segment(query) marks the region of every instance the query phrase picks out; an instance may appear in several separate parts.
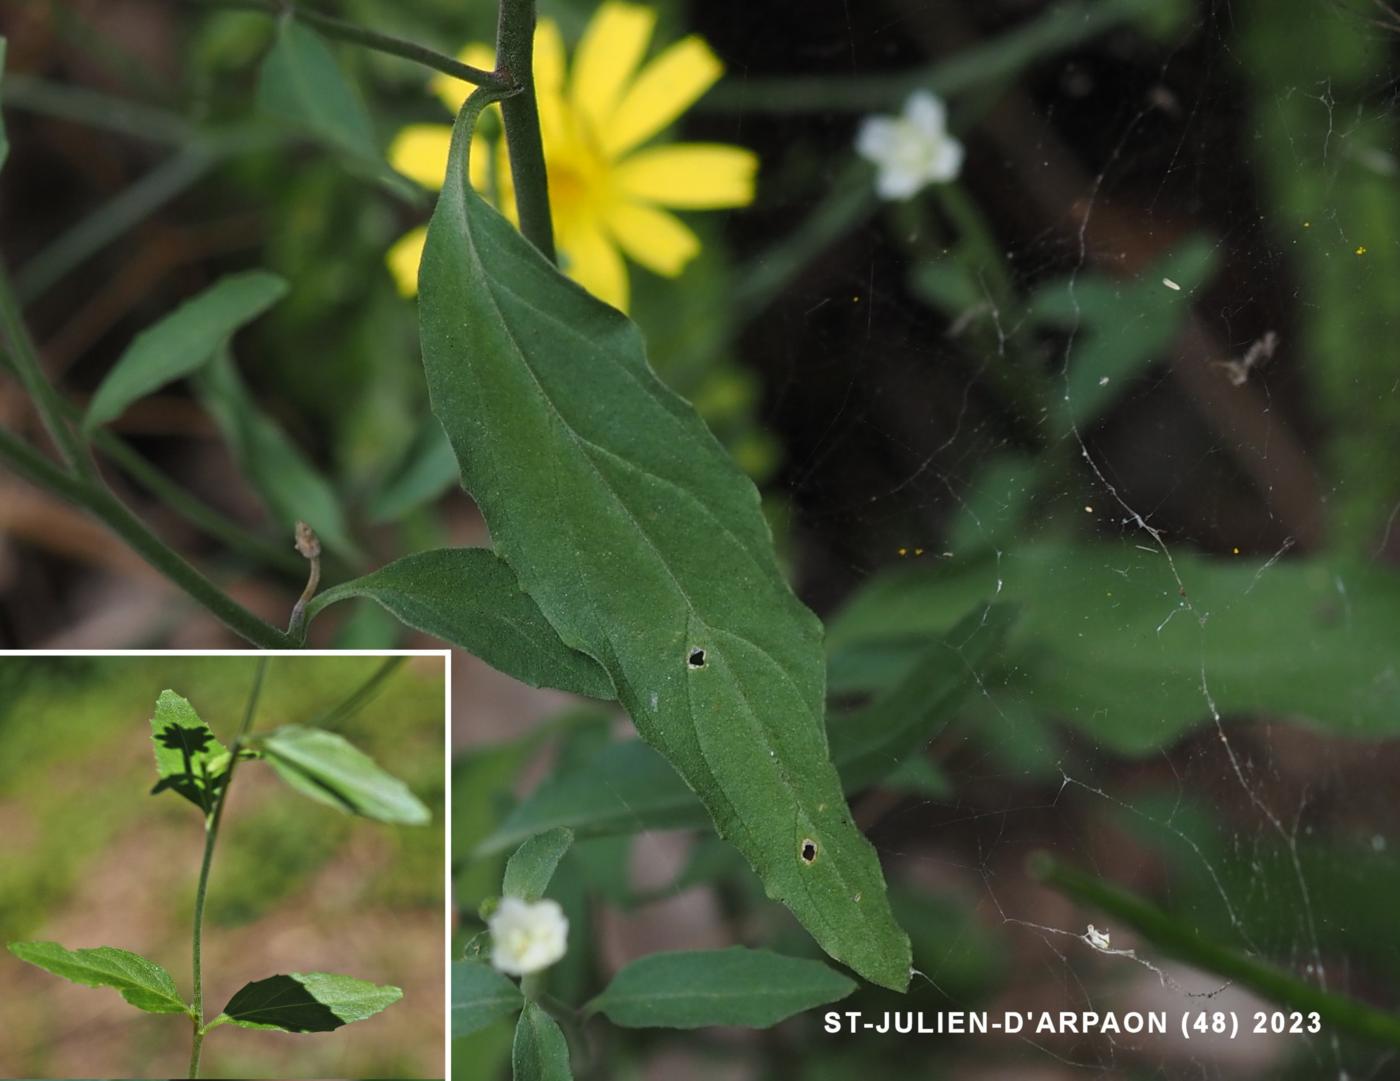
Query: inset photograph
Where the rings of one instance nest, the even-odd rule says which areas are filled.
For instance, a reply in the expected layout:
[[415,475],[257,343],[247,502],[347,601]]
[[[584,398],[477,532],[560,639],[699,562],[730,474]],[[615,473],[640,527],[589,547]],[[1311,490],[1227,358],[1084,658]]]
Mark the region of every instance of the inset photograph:
[[8,1020],[0,1031],[0,1075],[32,1077],[442,1077],[445,1070],[445,753],[448,679],[445,654],[166,654],[154,655],[0,655],[0,831],[8,840],[0,876],[0,995]]

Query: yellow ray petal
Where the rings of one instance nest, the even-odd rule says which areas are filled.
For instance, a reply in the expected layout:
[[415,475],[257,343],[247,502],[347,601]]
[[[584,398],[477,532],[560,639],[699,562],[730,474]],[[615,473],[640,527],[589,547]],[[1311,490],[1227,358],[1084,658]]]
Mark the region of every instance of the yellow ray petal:
[[604,131],[623,89],[632,78],[645,52],[655,26],[656,14],[653,8],[610,0],[601,6],[589,22],[575,53],[570,89],[571,100],[576,110],[589,120],[595,133]]
[[701,37],[692,35],[669,47],[645,66],[621,100],[601,136],[605,151],[614,156],[619,156],[664,129],[701,96],[722,75],[723,65]]
[[664,146],[638,152],[615,165],[614,177],[618,188],[634,199],[682,209],[712,209],[746,205],[753,200],[757,156],[747,149],[731,145],[694,143]]
[[567,275],[595,296],[621,310],[626,311],[629,298],[629,291],[626,267],[615,244],[597,228],[590,226],[578,226],[566,238],[560,237],[560,248],[562,268]]
[[537,93],[562,94],[565,69],[565,51],[562,37],[558,25],[553,19],[541,18],[537,24],[532,56],[533,76]]
[[[429,86],[454,116],[460,109],[470,92],[475,89],[473,85],[445,74],[439,73],[430,80]],[[488,71],[495,70],[494,50],[489,46],[480,42],[468,44],[458,53],[457,58],[459,62]]]
[[564,98],[565,49],[558,25],[551,19],[545,18],[538,21],[534,43],[532,64],[542,138],[547,154],[551,145],[560,143],[568,135],[567,122],[568,112]]
[[675,277],[700,250],[701,243],[692,230],[670,213],[637,203],[620,203],[608,211],[606,222],[608,229],[626,254],[634,261],[662,276]]
[[420,226],[405,234],[394,243],[386,254],[386,264],[400,293],[404,296],[414,296],[418,291],[418,272],[426,237],[426,226]]
[[[510,168],[508,148],[503,138],[496,143],[494,186],[494,193],[487,192],[494,195],[497,208],[512,224],[518,226],[518,222],[512,174]],[[486,155],[482,155],[483,162]]]
[[440,124],[414,124],[401,129],[395,136],[388,150],[388,159],[391,167],[425,187],[435,190],[441,187],[445,173],[451,136],[451,127]]
[[[396,134],[389,148],[388,159],[393,168],[425,187],[434,190],[440,189],[445,174],[451,137],[451,128],[446,125],[419,124],[406,126]],[[485,138],[474,134],[472,138],[469,171],[472,184],[479,190],[485,189],[488,173],[490,148]]]

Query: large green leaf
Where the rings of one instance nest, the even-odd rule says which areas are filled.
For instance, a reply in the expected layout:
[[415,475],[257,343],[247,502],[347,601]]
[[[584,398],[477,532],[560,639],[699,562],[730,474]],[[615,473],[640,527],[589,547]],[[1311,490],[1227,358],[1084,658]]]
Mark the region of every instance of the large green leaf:
[[513,1015],[521,1010],[525,1001],[517,985],[488,965],[475,961],[457,961],[451,965],[451,1029],[453,1038],[467,1035],[484,1027],[501,1018]]
[[1051,541],[1028,544],[961,565],[907,566],[877,578],[831,624],[827,638],[835,651],[947,628],[980,597],[1019,602],[1023,612],[1008,650],[1011,664],[1004,678],[986,681],[990,694],[1012,693],[1041,712],[1070,723],[1111,749],[1130,754],[1150,753],[1211,718],[1211,699],[1223,716],[1260,714],[1311,721],[1339,732],[1372,737],[1400,732],[1394,643],[1400,628],[1400,575],[1383,567],[1312,559],[1268,561],[1208,558],[1174,547],[1171,565],[1160,551],[1132,543],[1079,545]]
[[523,591],[510,567],[489,548],[434,549],[406,556],[371,573],[324,591],[307,608],[311,619],[328,606],[350,598],[363,597],[374,600],[406,624],[460,647],[530,686],[556,688],[596,698],[612,699],[614,694],[609,676],[590,656],[565,646],[530,596]]
[[663,753],[705,803],[720,834],[745,853],[772,896],[787,905],[826,951],[873,981],[903,990],[909,979],[909,941],[890,913],[879,860],[850,817],[825,741],[821,623],[792,594],[780,573],[756,492],[688,405],[664,386],[648,366],[637,327],[572,283],[469,187],[463,169],[474,109],[467,105],[456,122],[447,178],[430,225],[419,278],[422,348],[433,407],[457,454],[466,487],[482,510],[498,549],[567,646],[592,656],[606,671],[643,738]]
[[402,781],[386,772],[368,756],[337,734],[320,729],[300,726],[286,726],[267,733],[257,741],[265,759],[289,785],[312,798],[336,808],[383,822],[398,824],[423,824],[430,820],[430,811]]
[[69,950],[54,942],[10,942],[8,949],[18,958],[71,981],[91,987],[111,987],[119,991],[125,1000],[140,1009],[155,1013],[185,1013],[188,1008],[182,1000],[170,974],[165,968],[130,951],[109,947]]
[[273,1029],[295,1032],[331,1031],[348,1023],[366,1019],[398,1001],[403,993],[398,987],[378,985],[355,977],[323,973],[277,975],[245,984],[229,1001],[214,1023],[230,1022],[244,1028]]
[[722,1025],[767,1028],[799,1012],[842,999],[856,989],[856,983],[821,962],[785,956],[765,950],[736,947],[717,950],[663,952],[647,955],[623,967],[600,995],[590,1002],[587,1010],[604,1014],[616,1024],[625,1027],[695,1028]]
[[528,1002],[518,1021],[512,1051],[512,1071],[514,1081],[568,1081],[572,1077],[567,1043],[559,1026],[547,1012],[535,1002]]
[[297,521],[307,521],[327,547],[353,562],[361,559],[334,489],[276,422],[259,407],[243,382],[226,348],[198,373],[196,384],[203,402],[215,420],[241,471],[259,494],[290,539]]
[[[1009,606],[979,606],[948,633],[905,636],[888,642],[887,656],[878,656],[873,648],[857,650],[854,643],[832,659],[851,690],[888,685],[870,704],[858,710],[828,717],[832,756],[847,792],[855,792],[881,779],[927,745],[949,719],[968,692],[989,674],[1014,614]],[[556,773],[519,804],[477,848],[478,856],[501,851],[545,830],[567,826],[583,837],[704,825],[705,813],[698,799],[663,757],[641,742],[630,740],[605,745],[581,768]]]
[[531,837],[512,855],[506,866],[502,887],[502,894],[533,902],[542,898],[560,861],[573,843],[574,833],[566,828],[555,828]]
[[189,701],[168,688],[160,693],[150,722],[158,781],[153,791],[174,790],[208,814],[212,812],[229,764],[229,753],[198,715]]
[[204,366],[237,329],[260,315],[288,291],[284,279],[261,270],[227,275],[136,336],[100,384],[83,419],[83,427],[89,431],[120,416],[132,402]]

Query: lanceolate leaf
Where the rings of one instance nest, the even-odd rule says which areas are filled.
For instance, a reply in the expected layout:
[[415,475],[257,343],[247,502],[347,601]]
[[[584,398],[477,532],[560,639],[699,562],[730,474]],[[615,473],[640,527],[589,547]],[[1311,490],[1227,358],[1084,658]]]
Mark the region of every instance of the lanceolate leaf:
[[[947,634],[924,634],[899,638],[886,657],[852,672],[850,682],[864,689],[887,681],[891,685],[869,705],[851,713],[830,716],[828,728],[833,758],[848,794],[877,782],[922,750],[950,718],[971,689],[987,675],[1001,648],[1014,611],[1011,606],[980,606]],[[581,768],[550,777],[507,815],[503,823],[476,848],[479,855],[503,851],[544,830],[566,825],[582,837],[704,825],[705,816],[698,799],[660,755],[636,739],[607,744]],[[868,650],[863,656],[868,662],[875,654]]]
[[900,763],[923,749],[937,735],[978,680],[980,671],[999,651],[1017,614],[1014,605],[981,606],[958,623],[949,634],[915,637],[905,676],[869,705],[830,725],[832,753],[847,791],[856,791],[878,781]]
[[229,753],[200,718],[188,700],[168,688],[160,693],[151,720],[152,738],[158,781],[152,793],[172,789],[197,806],[208,815],[212,812],[229,763]]
[[419,284],[422,346],[433,405],[462,466],[464,483],[484,513],[497,548],[566,644],[595,658],[607,672],[643,737],[663,753],[705,803],[720,834],[744,852],[773,896],[789,906],[827,952],[873,981],[903,990],[909,978],[909,942],[890,914],[878,859],[851,820],[825,741],[821,623],[793,595],[780,574],[755,490],[688,406],[649,369],[637,327],[564,277],[465,183],[465,153],[474,105],[458,117],[445,185],[429,228]]
[[280,121],[298,126],[314,138],[345,155],[350,163],[404,195],[418,197],[415,186],[391,170],[383,160],[375,138],[371,118],[361,98],[346,79],[328,45],[317,33],[291,17],[280,20],[277,39],[264,61],[259,75],[258,102],[263,111]]
[[474,961],[453,962],[451,969],[451,1024],[453,1037],[465,1036],[501,1018],[513,1015],[521,1010],[525,1001],[517,985],[486,964]]
[[348,1023],[366,1019],[398,1001],[403,995],[398,987],[378,985],[355,977],[322,973],[278,975],[246,984],[232,997],[215,1023],[221,1023],[223,1019],[245,1028],[274,1029],[295,1032],[330,1031]]
[[320,729],[298,726],[286,726],[263,735],[258,743],[266,760],[289,785],[312,798],[340,809],[384,822],[399,824],[423,824],[430,820],[430,811],[402,781],[384,771],[368,756],[337,734]]
[[511,568],[489,548],[427,550],[399,559],[371,573],[324,591],[312,601],[307,611],[310,619],[329,605],[354,597],[371,598],[408,625],[463,648],[516,679],[535,687],[551,687],[596,698],[615,698],[609,675],[590,656],[565,646],[533,600],[522,589]]
[[290,538],[296,521],[308,522],[328,548],[353,561],[360,558],[336,494],[332,486],[274,420],[260,408],[244,384],[226,348],[197,374],[196,387],[241,469]]
[[132,952],[112,947],[68,950],[55,942],[10,942],[8,949],[18,958],[71,981],[91,987],[111,987],[119,991],[126,1001],[143,1010],[155,1013],[185,1013],[187,1009],[169,972],[163,967]]
[[459,482],[459,474],[450,444],[438,424],[424,424],[398,465],[366,507],[367,516],[375,523],[395,520],[456,487]]
[[703,826],[708,819],[703,805],[668,761],[641,740],[630,739],[607,744],[581,768],[549,778],[508,814],[503,822],[475,848],[475,855],[484,856],[510,849],[536,834],[561,826],[570,828],[582,837]]
[[287,283],[281,278],[261,270],[227,275],[136,336],[97,388],[82,423],[89,430],[118,418],[132,402],[204,366],[237,329],[257,317],[287,292]]
[[512,855],[506,866],[502,887],[503,894],[532,902],[542,897],[560,861],[573,842],[573,832],[566,828],[555,828],[530,838]]
[[818,961],[783,956],[769,951],[734,947],[729,949],[653,953],[632,962],[619,971],[605,990],[588,1005],[589,1012],[603,1012],[614,1023],[624,1027],[694,1028],[721,1025],[767,1028],[799,1012],[841,999],[855,990],[857,984]]
[[535,1002],[529,1002],[522,1013],[517,1025],[512,1051],[512,1070],[514,1081],[568,1081],[572,1076],[565,1037],[555,1020]]

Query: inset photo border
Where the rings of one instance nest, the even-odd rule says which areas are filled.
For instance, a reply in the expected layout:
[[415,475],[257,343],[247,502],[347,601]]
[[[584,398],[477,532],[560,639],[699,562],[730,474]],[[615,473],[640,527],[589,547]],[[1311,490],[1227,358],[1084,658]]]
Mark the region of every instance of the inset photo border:
[[391,651],[6,651],[0,654],[0,918],[0,994],[7,1022],[0,1034],[0,1075],[34,1077],[337,1077],[442,1078],[447,1070],[448,853],[451,669],[447,650]]

